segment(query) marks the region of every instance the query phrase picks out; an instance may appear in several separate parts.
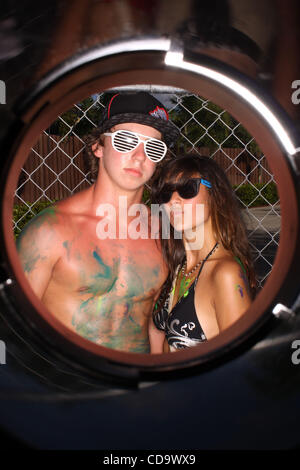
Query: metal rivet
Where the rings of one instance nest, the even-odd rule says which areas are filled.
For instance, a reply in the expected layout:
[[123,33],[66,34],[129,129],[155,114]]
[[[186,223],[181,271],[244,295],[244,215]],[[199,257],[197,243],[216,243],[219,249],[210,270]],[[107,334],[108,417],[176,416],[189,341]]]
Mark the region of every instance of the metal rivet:
[[295,312],[284,305],[279,303],[273,308],[272,313],[278,318],[287,319],[295,316]]

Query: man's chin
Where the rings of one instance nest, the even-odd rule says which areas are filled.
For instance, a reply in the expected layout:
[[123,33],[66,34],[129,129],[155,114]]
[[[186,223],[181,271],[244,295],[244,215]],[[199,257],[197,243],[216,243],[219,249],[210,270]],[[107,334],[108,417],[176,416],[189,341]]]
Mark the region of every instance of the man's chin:
[[124,184],[120,184],[120,187],[122,191],[131,193],[132,192],[136,192],[143,189],[145,184],[144,182],[138,182],[140,183],[134,182],[131,183],[133,184],[126,184],[125,186],[123,181],[122,183]]

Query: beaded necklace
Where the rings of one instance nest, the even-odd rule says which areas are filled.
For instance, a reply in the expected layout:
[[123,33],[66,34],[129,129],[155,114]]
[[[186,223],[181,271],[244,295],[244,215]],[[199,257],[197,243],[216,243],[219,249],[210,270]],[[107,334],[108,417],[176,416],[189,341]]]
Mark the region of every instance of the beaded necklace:
[[195,280],[195,275],[191,278],[189,278],[190,275],[195,272],[198,267],[203,263],[215,252],[219,245],[218,241],[212,249],[204,259],[200,261],[187,273],[185,273],[187,264],[187,259],[185,262],[178,275],[178,277],[180,280],[178,296],[178,301],[183,297],[187,296],[189,292],[189,287],[191,283]]

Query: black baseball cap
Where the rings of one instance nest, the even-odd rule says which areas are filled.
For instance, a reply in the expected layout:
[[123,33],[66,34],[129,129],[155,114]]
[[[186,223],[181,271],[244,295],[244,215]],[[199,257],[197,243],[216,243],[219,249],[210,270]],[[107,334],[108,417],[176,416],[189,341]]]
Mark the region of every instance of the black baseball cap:
[[154,128],[161,132],[165,142],[169,147],[173,145],[179,137],[180,133],[176,126],[169,120],[168,112],[161,102],[148,93],[143,91],[132,93],[118,93],[112,97],[105,109],[102,119],[99,124],[99,129],[100,133],[105,132],[118,124],[131,122],[146,125]]

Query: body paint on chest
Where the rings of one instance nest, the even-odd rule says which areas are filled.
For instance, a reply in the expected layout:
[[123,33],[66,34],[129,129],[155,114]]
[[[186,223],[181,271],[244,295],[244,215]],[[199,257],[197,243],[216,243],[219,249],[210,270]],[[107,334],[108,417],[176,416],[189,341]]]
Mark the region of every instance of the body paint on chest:
[[72,244],[67,241],[69,240],[67,240],[63,242],[63,246],[66,250],[68,262],[70,259],[70,254],[71,246]]
[[[75,328],[77,332],[86,338],[92,341],[97,341],[99,338],[99,333],[100,319],[109,318],[115,303],[114,301],[108,303],[108,298],[98,294],[102,290],[99,284],[100,280],[111,279],[112,275],[112,269],[107,265],[103,261],[96,248],[92,253],[92,256],[96,261],[98,265],[98,272],[90,277],[95,280],[92,284],[89,282],[89,287],[84,292],[91,295],[88,299],[81,301],[77,313],[74,313],[72,320],[72,324]],[[117,281],[117,275],[112,283],[103,294],[106,294],[112,291]],[[86,275],[83,271],[81,277],[85,282]]]
[[93,256],[93,257],[101,267],[104,272],[100,272],[94,276],[92,277],[99,278],[104,278],[108,279],[111,275],[111,268],[103,262],[100,256],[96,250],[94,250],[92,254]]

